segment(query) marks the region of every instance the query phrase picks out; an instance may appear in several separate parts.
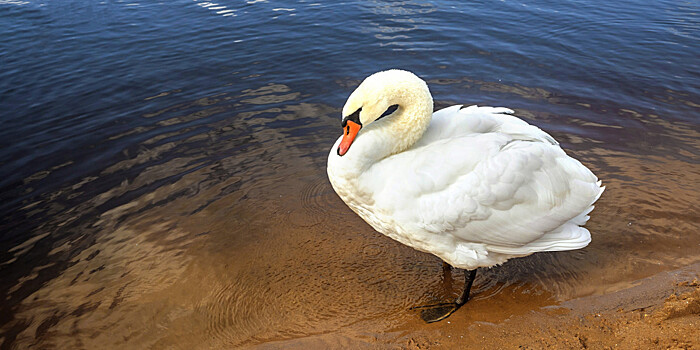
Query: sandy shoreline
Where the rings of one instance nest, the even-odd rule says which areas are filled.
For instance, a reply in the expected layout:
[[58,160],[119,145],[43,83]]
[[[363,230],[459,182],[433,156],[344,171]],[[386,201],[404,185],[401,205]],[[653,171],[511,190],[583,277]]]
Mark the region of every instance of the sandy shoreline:
[[[419,321],[388,334],[372,336],[364,335],[330,334],[265,344],[256,348],[314,349],[319,348],[463,349],[693,349],[700,346],[700,263],[696,263],[680,269],[661,273],[638,281],[636,286],[607,294],[584,297],[549,306],[545,306],[512,316],[500,322],[477,322],[469,314],[480,314],[484,311],[477,299],[472,311],[469,304],[446,320],[435,324],[424,324]],[[490,305],[501,309],[510,305]]]
[[656,275],[639,281],[639,285],[610,294],[580,298],[563,303],[556,307],[545,307],[527,314],[514,317],[500,324],[479,324],[460,331],[456,322],[442,326],[444,334],[455,333],[446,339],[442,337],[438,340],[422,332],[408,339],[405,347],[418,349],[427,348],[504,348],[537,349],[542,348],[591,349],[645,349],[650,348],[669,349],[692,349],[700,345],[700,288],[698,282],[700,264],[695,264],[685,268]]

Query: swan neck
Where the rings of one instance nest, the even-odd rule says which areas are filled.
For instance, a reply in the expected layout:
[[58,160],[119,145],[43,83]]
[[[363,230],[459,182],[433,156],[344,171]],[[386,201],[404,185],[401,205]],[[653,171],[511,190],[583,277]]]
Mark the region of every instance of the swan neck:
[[433,101],[428,91],[421,99],[414,99],[407,103],[402,115],[398,117],[392,126],[392,133],[391,137],[396,141],[387,156],[403,152],[413,146],[423,135],[427,129],[431,121],[433,110]]

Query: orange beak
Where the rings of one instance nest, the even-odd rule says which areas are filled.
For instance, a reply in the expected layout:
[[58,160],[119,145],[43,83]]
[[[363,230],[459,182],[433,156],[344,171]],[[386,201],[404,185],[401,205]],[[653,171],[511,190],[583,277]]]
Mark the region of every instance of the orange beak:
[[339,156],[345,155],[348,150],[362,127],[361,125],[352,121],[348,120],[346,125],[344,131],[343,137],[337,151]]

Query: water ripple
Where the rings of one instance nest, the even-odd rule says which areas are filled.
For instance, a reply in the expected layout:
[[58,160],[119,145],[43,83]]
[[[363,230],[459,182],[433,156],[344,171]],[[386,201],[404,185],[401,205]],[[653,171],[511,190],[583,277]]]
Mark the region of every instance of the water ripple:
[[315,339],[326,345],[371,343],[376,335],[424,327],[412,307],[454,299],[464,275],[459,271],[443,274],[438,258],[405,247],[379,234],[350,211],[334,193],[324,173],[328,149],[340,134],[339,119],[344,100],[365,75],[384,68],[407,67],[427,79],[437,105],[471,104],[507,106],[559,139],[566,151],[593,169],[608,187],[587,226],[594,236],[590,246],[580,251],[538,254],[479,272],[469,309],[455,315],[466,325],[501,321],[563,300],[625,288],[641,278],[698,261],[698,184],[700,180],[697,67],[698,9],[694,2],[534,3],[520,0],[482,3],[394,1],[328,3],[251,1],[97,2],[40,2],[0,0],[3,39],[0,43],[0,109],[4,110],[0,131],[0,232],[0,327],[4,347],[115,348],[226,348],[237,346],[311,344]]

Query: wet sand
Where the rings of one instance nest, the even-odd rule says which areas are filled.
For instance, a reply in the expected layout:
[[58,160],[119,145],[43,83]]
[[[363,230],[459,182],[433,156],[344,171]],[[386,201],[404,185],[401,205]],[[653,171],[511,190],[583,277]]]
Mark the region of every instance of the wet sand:
[[[421,327],[408,331],[405,348],[413,349],[436,348],[533,349],[551,348],[562,349],[691,349],[700,346],[700,288],[698,281],[700,263],[683,269],[663,273],[638,281],[639,285],[610,294],[575,299],[553,306],[538,308],[497,323],[481,322],[466,328],[460,326],[460,316],[456,317],[449,323],[445,322],[432,329]],[[463,314],[472,313],[472,310],[463,310]]]
[[[696,349],[700,344],[700,283],[700,263],[683,268],[662,273],[638,281],[636,286],[608,294],[579,298],[555,305],[543,306],[534,298],[517,298],[512,295],[502,298],[507,300],[471,301],[449,318],[441,322],[428,324],[418,321],[387,334],[368,336],[342,334],[313,336],[295,340],[272,342],[254,348],[267,349],[382,348],[419,349],[659,349]],[[499,302],[501,306],[494,308],[493,302]]]

